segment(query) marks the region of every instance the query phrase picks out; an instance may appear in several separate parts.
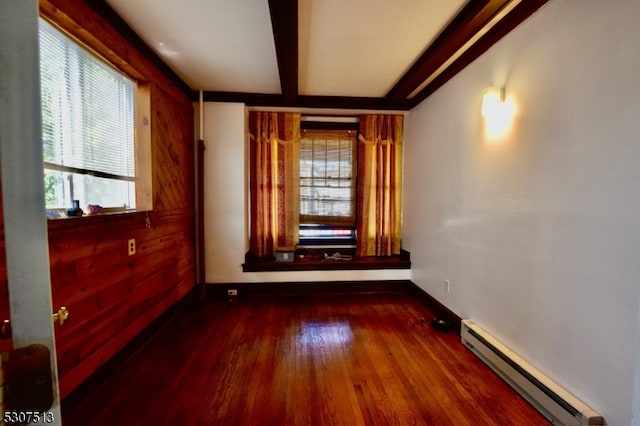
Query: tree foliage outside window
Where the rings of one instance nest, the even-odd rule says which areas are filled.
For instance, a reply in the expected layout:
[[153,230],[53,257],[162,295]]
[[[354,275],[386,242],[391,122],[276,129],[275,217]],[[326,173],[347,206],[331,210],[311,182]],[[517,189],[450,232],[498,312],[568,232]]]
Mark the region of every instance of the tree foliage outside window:
[[136,208],[135,172],[135,127],[136,83],[81,46],[45,20],[40,19],[40,54],[42,117],[42,137],[44,162],[44,182],[46,207],[51,208],[69,207],[72,200],[79,200],[81,206],[96,204],[106,207]]

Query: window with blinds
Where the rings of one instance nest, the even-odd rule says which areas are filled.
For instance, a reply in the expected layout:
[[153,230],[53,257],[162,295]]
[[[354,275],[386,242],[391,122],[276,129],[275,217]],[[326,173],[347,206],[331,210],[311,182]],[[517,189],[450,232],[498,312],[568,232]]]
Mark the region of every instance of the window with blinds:
[[135,114],[136,100],[136,82],[100,59],[43,19],[39,21],[42,115],[42,141],[43,145],[46,204],[48,208],[70,207],[73,200],[80,200],[80,206],[96,204],[106,207],[136,208]]
[[300,224],[309,224],[351,226],[355,226],[355,164],[356,132],[352,130],[310,130],[302,129],[300,145]]

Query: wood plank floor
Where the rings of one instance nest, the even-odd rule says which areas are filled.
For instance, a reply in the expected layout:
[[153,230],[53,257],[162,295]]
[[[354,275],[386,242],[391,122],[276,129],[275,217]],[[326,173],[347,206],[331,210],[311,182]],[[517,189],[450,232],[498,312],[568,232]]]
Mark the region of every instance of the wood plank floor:
[[433,315],[411,295],[402,293],[338,295],[291,297],[255,297],[243,300],[197,302],[157,333],[155,337],[75,407],[62,406],[64,426],[119,425],[200,425],[450,425],[549,425],[547,421],[461,344],[457,334],[434,331],[428,324]]

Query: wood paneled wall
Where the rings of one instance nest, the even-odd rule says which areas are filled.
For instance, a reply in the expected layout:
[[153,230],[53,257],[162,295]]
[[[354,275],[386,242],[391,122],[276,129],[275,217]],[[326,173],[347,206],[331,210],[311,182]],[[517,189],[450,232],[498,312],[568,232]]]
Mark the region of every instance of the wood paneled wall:
[[[194,281],[193,226],[191,218],[181,214],[173,215],[154,212],[148,216],[152,227],[146,228],[146,215],[137,213],[129,215],[86,219],[82,225],[72,224],[73,219],[50,223],[49,236],[53,307],[68,306],[71,317],[63,327],[56,326],[56,343],[61,395],[66,396],[156,318],[193,288]],[[127,255],[127,241],[130,237],[136,239],[136,255]]]
[[[180,90],[83,1],[71,0],[45,0],[40,2],[41,13],[58,23],[123,69],[148,83],[151,89],[151,133],[153,166],[153,212],[77,218],[48,221],[53,305],[55,309],[67,305],[71,318],[63,327],[56,326],[56,339],[61,397],[65,397],[161,314],[193,289],[195,281],[194,233],[194,110],[188,96]],[[136,238],[137,254],[128,257],[127,243],[130,238]]]

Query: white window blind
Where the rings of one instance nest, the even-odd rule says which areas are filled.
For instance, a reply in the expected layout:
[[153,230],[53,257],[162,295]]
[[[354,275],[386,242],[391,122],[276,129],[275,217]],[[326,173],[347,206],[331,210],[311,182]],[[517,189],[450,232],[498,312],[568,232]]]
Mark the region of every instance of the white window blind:
[[85,49],[46,21],[40,19],[40,54],[44,165],[45,171],[45,194],[47,207],[69,207],[73,199],[80,200],[80,205],[97,204],[107,207],[119,207],[135,208],[135,105],[136,83]]
[[301,135],[300,150],[300,222],[327,225],[355,225],[355,181],[354,177],[356,132],[343,130],[303,130]]

